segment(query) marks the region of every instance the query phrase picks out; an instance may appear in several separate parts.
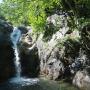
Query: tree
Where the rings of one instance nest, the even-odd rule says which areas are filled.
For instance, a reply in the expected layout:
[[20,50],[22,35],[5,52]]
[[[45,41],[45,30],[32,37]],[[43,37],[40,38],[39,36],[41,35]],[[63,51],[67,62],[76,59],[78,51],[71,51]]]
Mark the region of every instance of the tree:
[[[48,16],[53,14],[54,13],[60,14],[57,12],[61,12],[61,11],[68,14],[68,16],[72,19],[69,19],[69,24],[71,21],[71,25],[69,26],[75,26],[75,27],[77,26],[73,24],[75,24],[75,20],[77,20],[81,23],[86,22],[90,17],[90,0],[2,0],[5,1],[1,4],[0,8],[2,12],[0,13],[3,15],[10,21],[15,25],[19,25],[23,23],[23,24],[27,25],[31,25],[36,32],[41,32],[42,30],[42,33],[45,29],[47,23],[46,20]],[[83,13],[82,11],[83,9]]]

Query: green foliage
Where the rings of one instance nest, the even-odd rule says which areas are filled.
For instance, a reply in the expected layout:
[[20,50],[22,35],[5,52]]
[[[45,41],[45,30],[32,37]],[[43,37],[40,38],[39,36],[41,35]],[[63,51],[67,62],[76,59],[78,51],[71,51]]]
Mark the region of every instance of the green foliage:
[[16,25],[21,23],[23,19],[24,20],[25,19],[23,13],[24,9],[23,11],[23,3],[20,2],[20,0],[19,1],[15,0],[4,0],[4,3],[1,4],[1,8],[3,12],[2,13],[6,18],[7,19],[13,23],[13,24],[17,24]]
[[[46,21],[47,17],[55,13],[57,13],[57,14],[61,11],[67,13],[70,18],[68,21],[69,25],[70,28],[71,26],[71,30],[72,29],[78,26],[76,22],[77,21],[79,21],[80,25],[81,23],[83,24],[88,20],[89,23],[90,13],[90,0],[3,0],[3,2],[0,6],[0,15],[3,15],[4,16],[15,25],[25,24],[26,25],[30,25],[32,26],[34,31],[37,32],[44,32],[46,28],[47,23]],[[83,22],[82,20],[81,18],[83,18]]]
[[47,0],[49,1],[45,0],[4,0],[4,2],[1,6],[1,8],[3,12],[2,12],[5,17],[14,24],[16,25],[19,24],[24,23],[24,25],[26,21],[26,24],[30,25],[35,29],[33,30],[37,30],[37,32],[42,31],[45,29],[46,21],[47,16],[46,13],[45,9],[47,8],[51,9],[49,8],[54,8],[55,3],[57,5],[58,5],[60,1],[61,0]]
[[46,28],[44,32],[44,36],[43,37],[45,41],[47,41],[51,39],[53,34],[58,31],[58,27],[54,26],[53,23],[48,23],[50,24],[46,25]]
[[89,13],[90,9],[90,0],[76,0],[75,5],[76,3],[76,7],[74,8],[76,8],[76,12],[78,16],[79,17],[90,18],[90,11]]

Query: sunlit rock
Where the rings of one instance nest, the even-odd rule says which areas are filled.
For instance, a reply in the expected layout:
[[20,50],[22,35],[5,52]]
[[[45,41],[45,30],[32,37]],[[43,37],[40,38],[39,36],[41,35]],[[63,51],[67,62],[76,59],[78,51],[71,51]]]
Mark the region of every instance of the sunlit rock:
[[[73,84],[80,88],[85,90],[89,90],[90,86],[90,74],[87,73],[87,71],[78,71],[75,76],[73,80]],[[90,69],[89,68],[89,70],[90,70]]]

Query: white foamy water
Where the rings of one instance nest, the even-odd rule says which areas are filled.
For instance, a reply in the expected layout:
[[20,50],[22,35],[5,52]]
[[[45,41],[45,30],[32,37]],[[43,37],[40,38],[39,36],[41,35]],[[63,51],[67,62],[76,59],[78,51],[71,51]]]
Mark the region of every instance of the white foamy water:
[[23,86],[26,86],[36,84],[40,81],[39,80],[38,78],[32,78],[20,77],[17,77],[10,79],[9,82],[12,83]]
[[19,60],[20,60],[19,56],[18,49],[16,46],[14,49],[15,56],[15,60],[14,60],[16,72],[16,77],[20,77],[21,75],[21,65]]

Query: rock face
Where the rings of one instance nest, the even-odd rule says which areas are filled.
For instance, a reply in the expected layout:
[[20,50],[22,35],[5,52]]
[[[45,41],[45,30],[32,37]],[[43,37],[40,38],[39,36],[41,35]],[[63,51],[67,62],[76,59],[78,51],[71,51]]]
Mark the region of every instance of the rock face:
[[59,58],[60,53],[59,48],[56,48],[54,44],[55,44],[55,43],[48,45],[50,44],[44,43],[44,42],[40,37],[37,41],[37,46],[40,59],[40,72],[42,75],[46,75],[48,78],[53,79],[57,79],[60,75],[61,77],[64,72],[64,66],[62,62],[60,60],[60,56]]
[[[31,72],[30,71],[34,72],[33,71],[33,68],[37,71],[36,67],[39,68],[39,61],[40,59],[40,75],[43,75],[49,78],[50,79],[56,80],[59,79],[64,78],[68,79],[72,81],[73,80],[74,85],[78,86],[78,87],[82,88],[82,85],[84,88],[84,86],[88,88],[87,83],[89,84],[88,80],[87,82],[87,77],[89,80],[90,74],[85,73],[88,72],[90,72],[85,69],[89,66],[90,66],[90,42],[90,25],[85,26],[81,31],[80,29],[80,31],[76,29],[72,31],[68,26],[67,21],[68,16],[58,15],[55,14],[47,18],[47,20],[48,24],[46,28],[47,30],[42,34],[38,35],[38,37],[31,34],[32,37],[29,37],[30,34],[25,36],[25,40],[23,37],[22,42],[23,42],[21,46],[24,46],[22,47],[21,56],[22,60],[21,58],[23,72],[21,73],[28,73],[29,76]],[[36,65],[36,63],[38,63],[37,66],[33,67],[32,66]],[[26,61],[24,60],[27,60],[28,64],[27,63],[25,64]],[[38,49],[34,48],[34,43],[36,48]],[[37,53],[39,54],[34,54]],[[34,55],[34,59],[33,57]],[[37,59],[38,57],[39,59]],[[49,30],[51,31],[48,31]],[[54,33],[51,33],[52,32]],[[31,63],[31,66],[30,65]],[[26,71],[28,72],[25,72]]]
[[10,36],[9,38],[11,31],[12,33],[12,28],[6,21],[2,20],[0,20],[0,82],[2,82],[10,78],[10,77],[14,76],[15,71],[13,70],[15,70],[14,67],[14,61],[13,63],[14,56],[14,52],[12,48],[12,44],[10,40]]
[[[71,70],[75,73],[79,68],[80,66],[78,62],[79,62],[77,58],[79,57],[80,46],[79,39],[79,32],[77,31],[70,32],[67,23],[67,18],[62,15],[60,16],[55,14],[47,18],[47,20],[48,24],[46,28],[49,30],[53,29],[53,33],[49,32],[50,35],[47,35],[47,30],[42,34],[39,35],[37,39],[37,36],[35,40],[34,35],[28,36],[31,34],[27,32],[25,36],[25,32],[21,40],[20,49],[20,53],[22,68],[22,74],[25,75],[25,73],[29,76],[35,76],[33,75],[39,71],[39,61],[40,63],[40,74],[43,75],[47,76],[48,78],[56,80],[60,78],[67,77],[68,74],[69,78],[71,74]],[[74,68],[73,66],[74,62],[76,66]],[[74,61],[77,59],[77,62]],[[33,47],[34,45],[35,43],[35,47]],[[78,67],[76,67],[77,65],[78,63]],[[56,30],[59,29],[58,31]],[[37,50],[36,48],[37,46]]]
[[14,66],[13,60],[14,58],[14,54],[12,53],[14,53],[12,48],[10,44],[11,43],[6,42],[2,43],[4,44],[0,43],[0,82],[8,79],[13,76],[14,76],[15,73],[14,69],[15,71]]
[[39,63],[40,65],[39,61],[40,62],[38,57],[38,53],[36,52],[38,52],[36,47],[35,47],[31,50],[24,50],[26,51],[22,50],[20,53],[21,59],[22,73],[22,76],[33,77],[37,77],[39,74]]
[[19,52],[20,56],[20,59],[22,71],[22,76],[26,76],[32,78],[30,77],[34,78],[32,77],[38,77],[40,70],[39,72],[40,68],[40,61],[38,55],[38,50],[35,44],[32,44],[32,38],[31,37],[27,35],[29,33],[26,33],[26,35],[24,34],[21,39],[21,41],[19,46],[20,54]]
[[[55,14],[56,15],[53,15],[47,19],[49,21],[47,22],[53,23],[54,27],[59,26],[59,30],[55,33],[53,34],[51,40],[50,37],[48,41],[44,41],[43,38],[44,38],[43,36],[45,35],[41,34],[39,37],[36,42],[37,48],[38,48],[38,52],[40,59],[40,68],[41,74],[46,76],[50,78],[51,79],[57,80],[57,79],[65,77],[69,77],[71,74],[71,68],[72,70],[71,66],[75,61],[75,60],[79,55],[80,46],[79,39],[79,33],[78,31],[74,31],[70,33],[66,33],[70,30],[69,29],[66,22],[68,21],[66,21],[67,19],[62,15],[63,16],[59,16]],[[74,72],[76,71],[73,68]]]
[[[61,19],[60,17],[61,16],[53,15],[52,16],[48,18],[48,22],[53,23],[54,26],[59,26],[60,24],[59,30],[55,32],[52,36],[52,38],[49,38],[48,41],[44,41],[44,37],[43,36],[45,35],[41,34],[40,34],[36,42],[37,48],[38,48],[38,52],[40,59],[40,71],[41,75],[45,75],[45,76],[50,78],[51,79],[58,80],[56,79],[65,78],[70,79],[72,80],[73,78],[79,70],[82,71],[88,66],[90,66],[90,59],[89,61],[90,57],[90,51],[89,46],[90,48],[90,42],[89,44],[90,40],[89,36],[90,30],[90,26],[88,25],[83,28],[80,32],[77,30],[76,29],[72,31],[70,31],[68,26],[65,20],[66,20],[62,15]],[[60,22],[57,22],[59,21],[61,20],[61,24]],[[63,20],[63,25],[62,23]],[[58,21],[56,20],[58,19]]]

